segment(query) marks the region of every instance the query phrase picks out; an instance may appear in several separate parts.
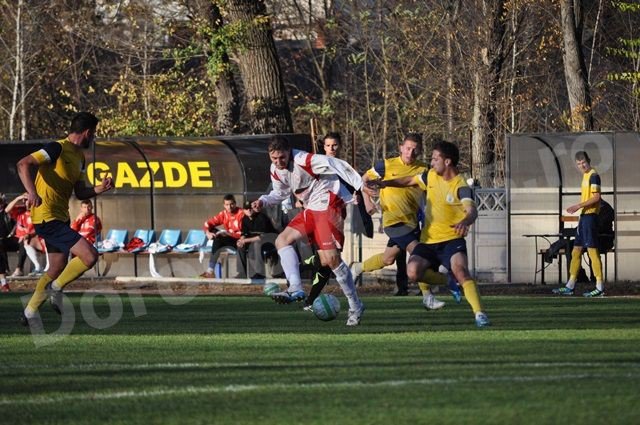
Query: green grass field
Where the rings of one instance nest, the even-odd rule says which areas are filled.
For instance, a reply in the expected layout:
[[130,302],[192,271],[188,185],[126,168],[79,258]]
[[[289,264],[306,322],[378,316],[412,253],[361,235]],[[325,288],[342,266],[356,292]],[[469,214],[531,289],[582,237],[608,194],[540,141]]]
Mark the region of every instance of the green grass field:
[[265,296],[184,298],[71,295],[75,317],[60,329],[60,318],[46,305],[42,310],[47,333],[61,333],[60,337],[34,337],[16,323],[23,293],[0,296],[0,424],[87,424],[108,423],[131,424],[406,424],[640,424],[640,298],[484,297],[494,327],[477,330],[467,304],[456,305],[447,296],[445,310],[425,312],[418,297],[364,297],[367,308],[361,327],[346,328],[344,310],[337,321],[323,323],[297,306],[278,306]]

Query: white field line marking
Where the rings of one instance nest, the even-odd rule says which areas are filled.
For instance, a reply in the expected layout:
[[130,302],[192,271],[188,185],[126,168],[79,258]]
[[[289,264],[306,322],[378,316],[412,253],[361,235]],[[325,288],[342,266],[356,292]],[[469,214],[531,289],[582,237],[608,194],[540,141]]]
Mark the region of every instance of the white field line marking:
[[570,380],[601,379],[640,379],[640,374],[621,374],[613,375],[581,373],[583,374],[569,374],[534,376],[505,376],[458,378],[440,378],[405,380],[391,380],[375,382],[352,381],[328,383],[303,383],[245,384],[214,386],[163,387],[149,390],[110,391],[87,393],[69,393],[56,396],[28,396],[24,395],[14,398],[0,398],[0,406],[25,405],[38,405],[69,402],[145,398],[205,394],[241,393],[256,391],[307,390],[324,389],[397,387],[415,385],[445,385],[471,383],[509,382],[540,382]]
[[[119,371],[156,369],[165,370],[182,369],[216,369],[249,367],[253,368],[270,367],[277,367],[282,365],[281,363],[219,362],[185,362],[181,363],[165,362],[157,363],[141,363],[137,364],[119,363],[88,363],[60,365],[44,364],[15,364],[5,363],[0,366],[0,371],[10,372],[17,369],[27,369],[35,374],[45,370],[54,370]],[[571,367],[626,368],[640,368],[640,362],[515,362],[501,361],[495,363],[502,367],[508,366],[515,367],[545,368],[556,367]],[[307,363],[299,362],[294,364],[288,363],[290,367],[322,367],[326,365],[321,362]],[[360,363],[352,362],[350,367],[369,366],[369,362]],[[470,362],[469,367],[476,367],[478,363]],[[464,363],[456,363],[456,367],[465,367]],[[397,367],[396,363],[386,363],[386,365]],[[489,363],[481,362],[479,362],[488,367]],[[378,363],[378,366],[385,366],[385,363]]]

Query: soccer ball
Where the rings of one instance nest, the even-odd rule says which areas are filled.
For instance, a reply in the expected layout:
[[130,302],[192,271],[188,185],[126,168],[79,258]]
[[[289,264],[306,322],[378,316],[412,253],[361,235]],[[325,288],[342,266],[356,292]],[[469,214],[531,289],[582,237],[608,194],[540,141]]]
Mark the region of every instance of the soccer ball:
[[317,318],[323,321],[329,321],[334,320],[337,316],[340,310],[340,303],[338,299],[334,296],[330,294],[323,294],[314,300],[313,305],[313,312]]
[[280,287],[277,283],[273,282],[269,282],[271,283],[265,283],[263,290],[263,293],[268,296],[271,296],[273,293],[280,292]]

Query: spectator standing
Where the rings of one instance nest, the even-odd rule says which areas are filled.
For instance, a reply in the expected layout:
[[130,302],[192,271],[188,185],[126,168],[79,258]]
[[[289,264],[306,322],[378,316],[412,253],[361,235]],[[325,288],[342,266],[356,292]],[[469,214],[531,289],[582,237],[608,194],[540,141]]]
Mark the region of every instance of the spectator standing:
[[[224,209],[204,223],[204,229],[208,239],[213,241],[212,248],[207,270],[199,276],[206,278],[215,278],[215,269],[219,255],[219,250],[224,247],[228,246],[237,249],[237,242],[241,236],[242,219],[244,215],[244,211],[237,206],[235,198],[233,194],[228,194],[223,197]],[[221,230],[217,227],[223,227]]]
[[102,232],[102,225],[100,219],[93,212],[93,205],[91,200],[88,199],[81,201],[81,208],[80,212],[76,218],[71,224],[71,228],[76,231],[88,241],[92,244],[95,244],[97,236]]

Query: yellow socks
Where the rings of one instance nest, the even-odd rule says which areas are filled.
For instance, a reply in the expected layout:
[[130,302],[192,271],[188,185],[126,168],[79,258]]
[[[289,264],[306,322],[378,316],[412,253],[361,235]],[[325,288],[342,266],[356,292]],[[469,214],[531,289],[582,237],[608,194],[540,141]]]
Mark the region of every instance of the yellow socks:
[[384,258],[382,253],[374,255],[373,256],[364,261],[362,271],[365,272],[369,272],[381,269],[385,267],[385,262],[384,264],[383,258]]
[[447,277],[444,275],[431,269],[427,269],[424,274],[422,280],[418,282],[419,287],[423,295],[427,294],[430,289],[430,285],[442,285],[447,284]]
[[47,296],[45,289],[46,285],[50,283],[52,280],[47,273],[44,273],[37,282],[35,290],[25,310],[26,317],[33,317],[37,312],[41,304],[46,300]]
[[55,282],[58,285],[54,285],[54,289],[60,290],[69,283],[77,278],[91,267],[86,266],[79,257],[74,257],[66,266]]
[[430,287],[428,283],[422,282],[418,282],[419,287],[423,295],[427,295],[430,291]]
[[578,273],[580,268],[582,252],[581,248],[573,249],[571,255],[571,261],[569,271],[569,279],[567,285],[570,289],[574,288]]
[[[67,284],[82,275],[85,271],[89,269],[81,260],[79,257],[74,257],[67,265],[60,275],[55,281],[53,286],[55,290],[61,290]],[[35,290],[25,310],[25,315],[28,317],[33,317],[37,312],[41,304],[46,300],[47,296],[45,289],[45,287],[54,280],[46,273],[41,276],[36,285]]]
[[602,265],[599,254],[597,248],[588,248],[587,250],[589,257],[591,261],[591,265],[595,277],[597,282],[602,282],[603,280]]
[[479,293],[475,281],[470,279],[463,282],[462,285],[463,292],[466,299],[475,314],[482,311],[482,306]]
[[443,274],[435,271],[431,269],[427,269],[424,274],[422,279],[432,285],[443,285],[447,284],[447,279],[446,275]]

